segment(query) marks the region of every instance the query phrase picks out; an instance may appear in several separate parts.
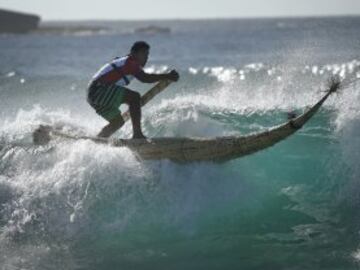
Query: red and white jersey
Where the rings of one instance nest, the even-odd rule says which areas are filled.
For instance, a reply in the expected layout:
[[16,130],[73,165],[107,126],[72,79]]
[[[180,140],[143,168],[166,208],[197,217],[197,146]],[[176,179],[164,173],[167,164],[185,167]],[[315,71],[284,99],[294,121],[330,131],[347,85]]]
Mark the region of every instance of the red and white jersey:
[[129,84],[131,80],[133,80],[136,74],[142,70],[142,67],[134,57],[130,55],[128,55],[120,58],[116,58],[109,63],[105,64],[92,78],[92,82],[96,81],[101,82],[108,84],[115,84],[121,86],[125,86]]

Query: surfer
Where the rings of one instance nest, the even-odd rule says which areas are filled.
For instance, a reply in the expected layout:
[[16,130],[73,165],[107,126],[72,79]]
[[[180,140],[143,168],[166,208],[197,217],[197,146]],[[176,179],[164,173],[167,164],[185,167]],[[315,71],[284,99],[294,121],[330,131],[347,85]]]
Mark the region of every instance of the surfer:
[[102,67],[93,77],[88,87],[87,100],[91,107],[95,109],[96,113],[109,122],[97,135],[99,137],[107,138],[123,126],[124,122],[119,108],[121,104],[126,103],[129,107],[133,130],[133,138],[145,138],[141,128],[141,97],[139,93],[124,87],[129,84],[132,79],[135,78],[144,83],[153,83],[164,80],[178,81],[179,75],[176,70],[172,70],[168,73],[160,74],[154,74],[146,73],[143,69],[147,62],[149,54],[150,48],[149,44],[143,41],[137,41],[132,46],[129,54],[125,56],[116,58]]

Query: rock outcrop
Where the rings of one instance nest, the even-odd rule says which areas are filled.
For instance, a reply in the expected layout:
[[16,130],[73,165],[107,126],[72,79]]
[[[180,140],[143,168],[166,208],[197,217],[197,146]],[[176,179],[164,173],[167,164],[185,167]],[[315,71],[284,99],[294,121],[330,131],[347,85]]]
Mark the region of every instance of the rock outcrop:
[[26,33],[31,31],[37,29],[40,21],[40,17],[36,15],[29,14],[0,9],[0,33]]

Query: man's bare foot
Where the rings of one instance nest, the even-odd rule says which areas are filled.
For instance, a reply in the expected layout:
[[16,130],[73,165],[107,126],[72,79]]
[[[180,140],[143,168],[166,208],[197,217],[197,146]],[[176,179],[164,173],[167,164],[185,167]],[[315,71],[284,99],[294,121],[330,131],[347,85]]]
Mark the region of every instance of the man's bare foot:
[[141,133],[137,134],[134,134],[132,138],[135,139],[148,139]]

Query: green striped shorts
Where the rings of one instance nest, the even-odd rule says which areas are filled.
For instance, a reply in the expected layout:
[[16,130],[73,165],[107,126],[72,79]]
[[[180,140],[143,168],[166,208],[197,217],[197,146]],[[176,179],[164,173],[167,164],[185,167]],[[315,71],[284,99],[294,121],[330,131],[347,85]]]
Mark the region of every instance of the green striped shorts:
[[119,108],[123,101],[123,97],[126,89],[121,86],[115,85],[116,84],[107,85],[97,82],[92,83],[88,89],[87,98],[87,102],[95,109],[96,113],[103,117],[106,120],[110,121],[121,113]]

